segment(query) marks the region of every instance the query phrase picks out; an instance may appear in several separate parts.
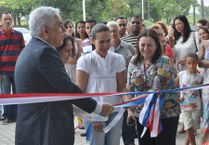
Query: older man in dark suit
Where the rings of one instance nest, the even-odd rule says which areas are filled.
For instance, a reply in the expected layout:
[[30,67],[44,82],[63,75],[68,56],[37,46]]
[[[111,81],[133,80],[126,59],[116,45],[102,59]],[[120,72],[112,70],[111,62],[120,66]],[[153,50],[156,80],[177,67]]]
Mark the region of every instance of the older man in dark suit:
[[[59,56],[55,48],[59,46],[63,43],[63,34],[65,30],[59,15],[59,10],[51,7],[39,7],[30,13],[29,25],[32,37],[32,39],[20,55],[17,61],[15,72],[15,80],[17,93],[83,93],[75,84],[74,86],[67,74]],[[69,101],[50,102],[33,104],[23,104],[18,106],[18,112],[16,128],[15,145],[73,145],[74,141],[74,132],[73,113],[72,104],[73,104],[88,112],[92,112],[99,113],[103,116],[107,116],[113,109],[112,105],[108,104],[98,104],[95,100],[88,98],[90,99],[84,99]]]

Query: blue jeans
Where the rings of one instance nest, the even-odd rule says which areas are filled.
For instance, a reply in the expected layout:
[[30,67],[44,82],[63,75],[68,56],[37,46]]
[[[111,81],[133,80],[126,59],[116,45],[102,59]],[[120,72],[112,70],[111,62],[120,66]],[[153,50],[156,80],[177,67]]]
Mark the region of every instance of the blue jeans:
[[[90,145],[120,145],[120,140],[121,132],[123,121],[123,115],[121,118],[115,126],[106,134],[103,132],[99,132],[94,129],[93,130],[93,126],[91,129],[90,134],[90,139],[89,141]],[[117,114],[117,112],[110,114],[107,121],[102,121],[103,127],[105,128],[114,118]],[[85,128],[87,129],[89,124],[92,122],[88,122],[84,119]]]
[[[11,87],[12,89],[13,95],[15,92],[15,86],[14,79],[14,75],[9,75],[1,74],[0,85],[0,93],[3,94],[10,94],[11,92]],[[11,120],[16,120],[17,110],[17,105],[4,105],[4,112],[3,116],[8,119]]]

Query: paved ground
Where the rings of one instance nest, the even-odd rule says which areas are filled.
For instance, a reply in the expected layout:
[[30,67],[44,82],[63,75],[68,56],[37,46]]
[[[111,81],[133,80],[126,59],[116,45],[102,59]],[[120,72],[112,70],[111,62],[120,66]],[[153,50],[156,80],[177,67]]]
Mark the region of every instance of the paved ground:
[[[14,145],[14,137],[15,127],[15,123],[13,123],[6,125],[2,125],[0,121],[0,145]],[[87,141],[86,143],[86,139],[85,137],[81,137],[80,134],[85,132],[83,131],[85,130],[82,130],[76,129],[75,134],[75,145],[88,145]],[[176,139],[177,144],[175,145],[183,145],[184,143],[185,134],[177,134],[177,141]],[[201,144],[200,143],[200,134],[198,129],[198,134],[196,135],[196,139],[197,145]],[[121,139],[121,144],[119,145],[123,145],[123,143]],[[138,141],[134,141],[136,142],[136,145],[138,145],[137,142]]]

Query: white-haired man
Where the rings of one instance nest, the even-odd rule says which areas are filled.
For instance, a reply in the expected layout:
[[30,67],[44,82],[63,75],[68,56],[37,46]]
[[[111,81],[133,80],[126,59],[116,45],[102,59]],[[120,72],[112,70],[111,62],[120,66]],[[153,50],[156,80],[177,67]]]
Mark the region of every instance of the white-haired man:
[[[15,80],[17,93],[82,93],[79,87],[72,83],[66,72],[63,64],[55,47],[62,46],[65,29],[62,24],[58,9],[51,7],[38,7],[30,13],[29,26],[31,32],[32,38],[26,47],[22,52],[18,58],[15,70]],[[18,106],[18,113],[16,127],[15,145],[74,145],[74,129],[72,104],[73,104],[88,112],[92,112],[99,113],[103,116],[107,116],[113,109],[112,105],[108,104],[98,104],[95,100],[88,98],[89,99],[84,99],[68,101],[51,102],[30,104],[23,104]]]
[[134,48],[131,44],[127,43],[125,43],[122,39],[121,41],[120,34],[120,29],[118,23],[114,21],[111,21],[107,23],[107,25],[110,30],[111,36],[111,44],[112,44],[109,50],[117,53],[122,55],[125,58],[126,62],[126,67],[128,67],[128,64],[131,58],[134,54]]

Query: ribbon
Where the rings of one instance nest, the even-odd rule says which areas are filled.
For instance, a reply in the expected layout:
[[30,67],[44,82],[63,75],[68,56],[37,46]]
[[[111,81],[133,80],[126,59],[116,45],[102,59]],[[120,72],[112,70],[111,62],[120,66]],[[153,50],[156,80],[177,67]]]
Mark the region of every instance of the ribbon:
[[108,126],[106,126],[103,130],[105,134],[112,129],[121,118],[123,115],[125,111],[125,109],[121,108],[118,113],[111,122],[112,123],[108,124]]
[[[81,99],[95,97],[102,97],[100,96],[107,97],[113,96],[132,95],[138,95],[147,94],[158,93],[157,91],[153,91],[151,92],[135,92],[119,93],[115,92],[99,93],[89,93],[85,94],[69,93],[57,93],[39,94],[1,94],[0,97],[0,104],[4,105],[13,104],[18,104],[37,103],[47,102],[60,101],[68,100]],[[179,88],[167,90],[161,90],[160,93],[168,93],[177,92],[185,90],[195,90],[209,87],[209,84],[202,84],[200,85],[190,87],[180,88]],[[115,104],[115,107],[124,106],[128,107],[128,106],[132,105],[131,101],[128,101],[129,104],[123,103],[119,104]],[[138,98],[141,99],[143,98]],[[135,101],[134,99],[133,102]]]
[[[48,102],[59,101],[70,100],[87,98],[96,97],[102,97],[100,96],[107,97],[113,96],[132,95],[153,94],[155,95],[150,95],[148,96],[150,97],[144,96],[146,97],[139,97],[130,101],[118,104],[114,104],[115,108],[119,108],[126,107],[135,106],[139,104],[145,103],[145,105],[143,109],[145,110],[143,114],[139,116],[139,119],[140,123],[144,125],[145,129],[149,127],[151,135],[151,137],[155,137],[162,131],[162,127],[160,123],[160,110],[163,104],[161,98],[156,96],[159,92],[160,91],[153,91],[151,92],[138,92],[118,93],[114,92],[102,93],[77,94],[73,93],[63,93],[39,94],[4,94],[0,95],[0,104],[6,105],[7,104],[16,104],[35,103]],[[168,93],[177,92],[185,90],[195,90],[209,87],[209,84],[202,84],[200,85],[193,86],[191,87],[179,88],[167,90],[162,90],[161,89],[160,94],[164,93]],[[95,118],[95,120],[99,120],[99,116]],[[111,128],[107,129],[110,130]]]
[[73,109],[74,115],[79,117],[84,118],[89,121],[95,121],[97,117],[97,121],[107,121],[108,119],[108,117],[104,117],[99,115],[95,113],[89,113],[74,105],[73,104]]
[[[117,123],[121,118],[123,115],[125,111],[125,109],[121,108],[117,114],[114,118],[103,130],[103,131],[105,134],[111,130]],[[100,118],[103,116],[97,115],[94,121],[90,123],[89,124],[86,130],[86,139],[88,142],[90,138],[90,134],[93,124],[94,123],[98,121],[106,121],[108,120],[104,120]],[[87,119],[85,118],[84,117],[84,121],[87,122]]]
[[[86,139],[88,142],[90,138],[90,134],[92,127],[93,129],[92,125],[93,127],[93,123],[101,119],[99,118],[102,116],[98,115],[97,115],[95,119],[96,120],[90,123],[89,124],[87,128],[86,129]],[[85,117],[84,119],[85,123],[87,121]]]
[[99,97],[103,96],[106,97],[115,96],[119,95],[119,93],[113,92],[109,92],[107,93],[91,93],[87,94],[69,93],[55,93],[31,94],[1,94],[0,97],[0,104],[4,105],[15,104],[22,104],[35,103],[52,102],[59,101],[70,100],[81,99],[95,97]]
[[164,102],[160,94],[154,93],[155,94],[151,94],[147,97],[143,107],[140,113],[139,117],[139,121],[144,127],[144,129],[141,135],[141,137],[143,137],[147,129],[148,128],[149,128],[150,136],[153,137],[157,137],[157,136],[162,130],[162,126],[160,122],[160,111],[163,105],[163,101]]

